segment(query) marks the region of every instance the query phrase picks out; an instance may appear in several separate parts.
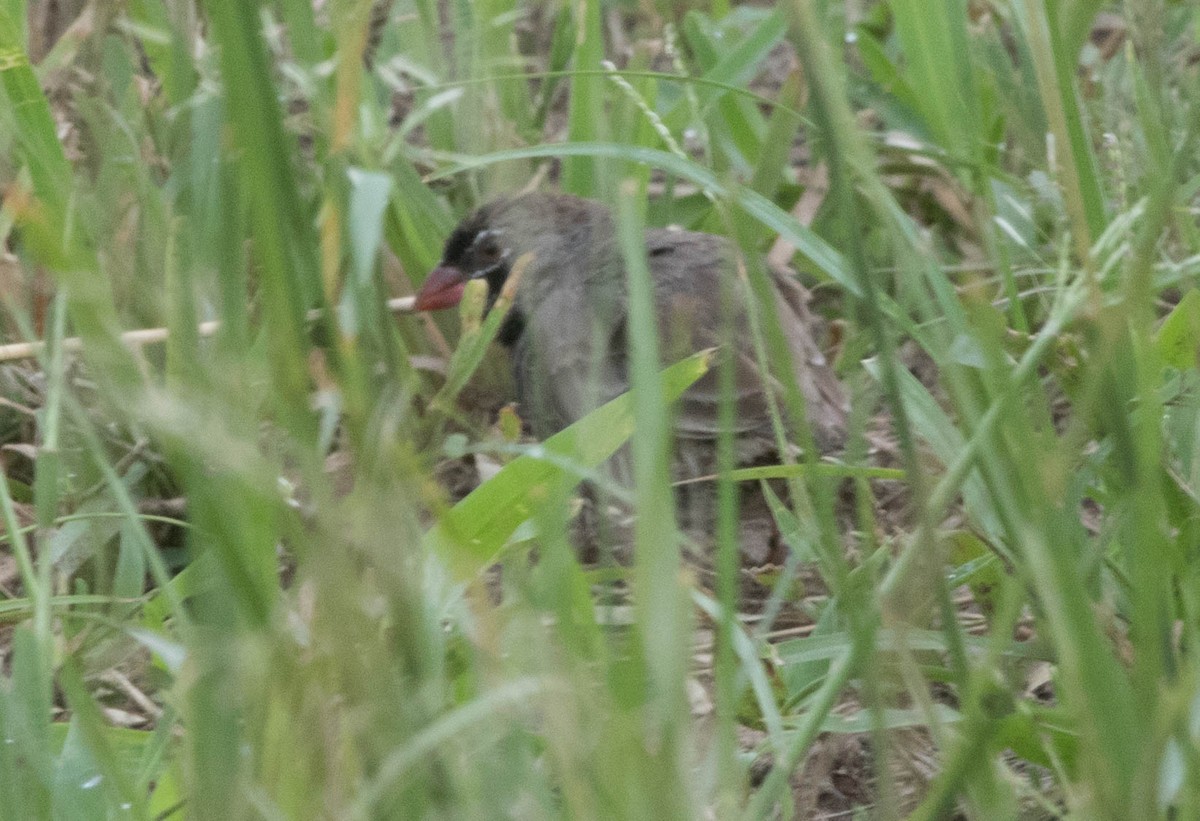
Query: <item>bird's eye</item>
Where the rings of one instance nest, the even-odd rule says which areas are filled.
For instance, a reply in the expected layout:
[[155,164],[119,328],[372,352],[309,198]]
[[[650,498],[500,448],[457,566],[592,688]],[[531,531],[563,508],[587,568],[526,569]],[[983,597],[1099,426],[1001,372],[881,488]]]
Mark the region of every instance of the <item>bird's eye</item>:
[[493,229],[486,229],[478,233],[475,237],[468,252],[472,261],[473,277],[481,277],[490,275],[495,272],[508,256],[508,251],[498,240],[503,231]]

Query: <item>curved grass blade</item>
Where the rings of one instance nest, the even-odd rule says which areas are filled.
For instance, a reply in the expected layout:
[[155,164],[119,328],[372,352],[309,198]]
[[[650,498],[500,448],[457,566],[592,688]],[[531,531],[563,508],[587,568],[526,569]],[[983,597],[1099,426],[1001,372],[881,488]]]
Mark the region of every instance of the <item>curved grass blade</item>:
[[[439,522],[425,534],[425,546],[445,558],[456,576],[467,579],[489,565],[518,526],[530,516],[539,498],[552,497],[551,488],[559,489],[562,483],[574,484],[580,480],[578,472],[568,470],[557,461],[542,456],[568,457],[584,468],[598,466],[621,447],[633,433],[635,420],[631,394],[626,393],[607,403],[544,442],[540,448],[515,460],[445,513]],[[659,376],[665,402],[672,402],[707,371],[712,354],[711,350],[698,353],[667,368]]]

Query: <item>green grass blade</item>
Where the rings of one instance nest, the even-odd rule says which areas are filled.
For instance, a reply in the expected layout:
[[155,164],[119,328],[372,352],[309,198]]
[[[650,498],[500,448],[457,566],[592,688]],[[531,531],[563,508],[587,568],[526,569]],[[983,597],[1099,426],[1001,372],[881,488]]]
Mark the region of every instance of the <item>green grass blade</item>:
[[[518,458],[444,514],[425,537],[427,548],[444,557],[459,578],[470,578],[492,562],[513,531],[534,512],[535,500],[565,483],[571,487],[581,478],[577,472],[568,472],[557,460],[567,460],[581,469],[595,468],[619,449],[634,431],[636,415],[631,394],[623,394],[539,445],[537,452]],[[667,368],[663,373],[661,385],[664,402],[676,398],[707,370],[709,354],[699,354]]]

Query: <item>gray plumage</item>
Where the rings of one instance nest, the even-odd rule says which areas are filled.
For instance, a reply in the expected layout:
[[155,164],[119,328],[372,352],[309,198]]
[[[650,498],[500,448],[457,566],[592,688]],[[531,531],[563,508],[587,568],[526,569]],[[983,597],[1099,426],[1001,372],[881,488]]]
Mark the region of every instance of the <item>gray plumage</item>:
[[[604,205],[566,195],[535,193],[490,202],[463,223],[448,242],[442,267],[485,278],[497,294],[509,264],[526,251],[535,253],[519,283],[503,340],[511,346],[519,404],[536,437],[549,436],[629,388],[626,276],[611,213]],[[736,277],[736,249],[725,239],[709,234],[671,229],[647,230],[646,247],[664,362],[670,363],[698,350],[722,345],[722,277]],[[788,272],[771,270],[775,304],[790,351],[794,375],[806,401],[806,410],[818,448],[826,452],[841,445],[846,409],[842,388],[813,338],[805,291]],[[764,378],[756,363],[744,301],[738,301],[732,335],[735,381],[734,433],[738,464],[764,464],[779,460],[766,395],[782,390],[775,377]],[[718,375],[714,370],[700,379],[681,399],[675,418],[676,456],[672,472],[678,480],[714,473],[718,427]],[[711,484],[690,488],[681,503],[683,525],[695,535],[711,528]],[[746,543],[765,538],[766,524],[757,536],[743,539],[743,551],[754,561],[765,560],[771,548]],[[734,294],[745,295],[744,283],[735,283]]]

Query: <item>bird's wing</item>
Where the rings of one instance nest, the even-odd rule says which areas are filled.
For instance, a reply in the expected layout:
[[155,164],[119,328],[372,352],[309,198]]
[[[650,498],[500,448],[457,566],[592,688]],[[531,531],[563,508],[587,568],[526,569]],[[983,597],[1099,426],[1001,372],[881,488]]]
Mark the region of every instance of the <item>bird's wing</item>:
[[[779,381],[759,368],[746,313],[744,283],[734,281],[735,312],[728,332],[723,326],[721,300],[722,278],[734,278],[733,251],[727,242],[711,235],[674,231],[650,231],[647,238],[648,258],[656,285],[656,299],[665,361],[671,362],[693,351],[708,347],[725,347],[733,358],[734,412],[733,433],[740,438],[738,447],[744,459],[754,459],[773,442],[767,393],[782,396]],[[807,293],[787,271],[771,270],[775,305],[790,352],[793,374],[806,400],[807,414],[822,451],[837,445],[844,424],[845,403],[838,380],[828,367],[811,333],[813,319],[807,309]],[[677,428],[681,438],[712,439],[718,434],[719,376],[715,368],[685,394],[680,404]]]
[[[627,299],[623,274],[618,268],[610,275],[589,277],[570,276],[543,292],[543,298],[526,311],[526,332],[515,351],[518,396],[538,437],[553,433],[628,389]],[[752,460],[771,448],[773,440],[767,393],[780,396],[779,381],[759,369],[744,307],[738,301],[728,341],[723,327],[721,304],[722,277],[734,276],[729,243],[713,235],[656,229],[647,233],[647,259],[651,270],[663,363],[668,365],[704,348],[723,348],[733,356],[734,411],[732,428],[742,460]],[[811,335],[806,292],[783,272],[772,272],[778,312],[792,356],[794,375],[808,403],[808,415],[822,450],[836,443],[845,414],[840,387]],[[719,430],[720,380],[716,367],[685,392],[678,405],[675,429],[678,438],[700,442],[715,440]],[[741,299],[742,283],[735,283],[735,299]]]
[[[663,358],[668,363],[705,348],[723,348],[733,356],[734,411],[732,433],[742,437],[751,434],[769,435],[770,419],[763,377],[756,365],[746,320],[735,286],[735,309],[727,341],[722,315],[722,278],[733,276],[732,256],[728,243],[711,235],[669,230],[647,232],[648,259],[656,289],[656,305]],[[676,427],[679,437],[696,440],[714,440],[719,430],[720,377],[715,367],[684,394],[679,405]]]

